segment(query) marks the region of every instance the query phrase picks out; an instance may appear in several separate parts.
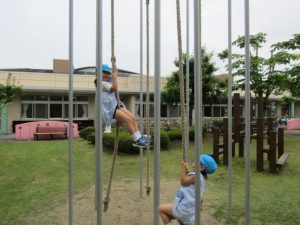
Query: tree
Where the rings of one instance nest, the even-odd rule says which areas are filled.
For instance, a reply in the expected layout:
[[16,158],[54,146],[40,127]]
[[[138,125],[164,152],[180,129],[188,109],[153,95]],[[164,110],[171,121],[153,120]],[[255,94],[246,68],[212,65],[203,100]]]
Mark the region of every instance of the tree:
[[[260,50],[263,46],[266,41],[266,33],[259,33],[255,35],[250,35],[250,87],[251,91],[255,94],[255,97],[264,97],[266,103],[271,93],[280,94],[282,90],[286,89],[287,82],[289,77],[288,71],[292,72],[292,67],[293,69],[292,63],[299,60],[299,54],[291,53],[285,50],[279,49],[280,44],[276,44],[272,45],[270,52],[270,56],[265,58],[260,55]],[[242,77],[237,80],[235,86],[234,84],[234,89],[240,89],[244,90],[245,74],[245,58],[244,54],[232,54],[232,71],[233,76],[237,76]],[[240,36],[233,43],[233,45],[243,49],[245,46],[244,36]],[[222,60],[228,58],[228,50],[224,50],[219,56]],[[277,48],[274,46],[278,46]]]
[[3,118],[7,119],[6,110],[7,105],[12,102],[17,95],[20,94],[22,89],[19,86],[15,85],[15,82],[13,78],[12,80],[12,75],[13,74],[9,73],[6,79],[6,83],[4,84],[0,84],[0,111]]
[[6,79],[6,83],[4,84],[0,84],[0,110],[6,107],[9,103],[13,101],[16,96],[20,93],[22,89],[19,86],[15,85],[15,81],[12,79],[12,75],[13,74],[9,73]]
[[[223,92],[222,91],[224,88],[224,82],[218,82],[213,75],[216,70],[215,64],[212,60],[213,54],[207,52],[205,48],[202,48],[202,80],[203,84],[202,88],[203,90],[203,103],[208,104],[217,103],[221,98]],[[162,102],[172,106],[175,106],[180,103],[179,75],[179,71],[178,69],[175,71],[173,71],[171,75],[167,78],[167,82],[163,89],[161,94]],[[192,120],[192,109],[194,109],[194,57],[190,57],[189,62],[190,85],[189,89],[190,89],[190,114],[189,116],[191,122]],[[183,65],[184,77],[186,77],[186,55],[184,55],[183,60]],[[177,68],[179,67],[179,61],[175,60],[175,64]]]
[[[292,94],[292,95],[296,97],[300,97],[300,66],[299,61],[295,63],[289,68],[287,68],[286,73],[288,74],[289,78],[289,79],[285,87],[285,89],[289,90]],[[300,48],[300,34],[294,34],[292,39],[291,39],[287,41],[279,42],[273,45],[272,44],[273,50],[274,51],[292,51],[299,50]]]

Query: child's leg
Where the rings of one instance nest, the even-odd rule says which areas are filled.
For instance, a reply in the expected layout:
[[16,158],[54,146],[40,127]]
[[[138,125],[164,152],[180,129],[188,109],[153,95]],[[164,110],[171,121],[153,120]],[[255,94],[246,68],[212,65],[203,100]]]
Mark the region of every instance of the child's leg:
[[134,122],[132,121],[132,117],[127,114],[127,113],[120,109],[116,109],[115,115],[115,119],[118,121],[123,122],[125,123],[128,130],[131,135],[133,135],[136,131],[136,127],[134,126]]
[[134,128],[135,132],[139,130],[138,127],[136,120],[133,114],[125,108],[120,108],[120,110],[130,117],[132,122],[132,124]]
[[164,204],[159,206],[159,213],[162,220],[164,224],[169,224],[173,218],[174,219],[176,218],[173,215],[173,204]]

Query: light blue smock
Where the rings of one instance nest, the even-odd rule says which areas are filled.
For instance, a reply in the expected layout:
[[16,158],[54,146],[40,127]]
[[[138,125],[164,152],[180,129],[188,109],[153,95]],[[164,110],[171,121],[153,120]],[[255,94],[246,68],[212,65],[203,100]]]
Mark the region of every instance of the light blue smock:
[[[195,219],[195,185],[191,184],[192,185],[184,186],[180,186],[180,187],[177,191],[176,196],[173,203],[173,215],[183,223],[183,224],[188,225],[193,224],[193,223]],[[202,174],[200,174],[200,192],[201,199],[202,199],[205,188],[206,182]],[[187,176],[195,175],[195,172],[190,172]]]
[[[109,81],[102,81],[102,117],[107,127],[108,126],[117,122],[116,121],[113,117],[115,111],[117,106],[117,101],[116,96],[114,91],[112,92],[111,93],[110,89],[112,85],[111,80]],[[120,106],[124,108],[125,108],[125,106],[120,100]]]

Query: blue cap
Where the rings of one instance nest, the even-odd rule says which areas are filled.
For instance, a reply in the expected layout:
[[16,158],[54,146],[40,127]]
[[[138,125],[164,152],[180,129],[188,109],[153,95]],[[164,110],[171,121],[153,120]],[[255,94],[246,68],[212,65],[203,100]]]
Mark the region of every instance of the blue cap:
[[214,173],[217,168],[217,164],[214,159],[214,158],[209,155],[200,155],[200,161],[203,166],[204,166],[204,170],[205,170],[207,174],[211,174]]
[[102,71],[108,73],[112,74],[111,73],[111,68],[106,64],[102,64]]

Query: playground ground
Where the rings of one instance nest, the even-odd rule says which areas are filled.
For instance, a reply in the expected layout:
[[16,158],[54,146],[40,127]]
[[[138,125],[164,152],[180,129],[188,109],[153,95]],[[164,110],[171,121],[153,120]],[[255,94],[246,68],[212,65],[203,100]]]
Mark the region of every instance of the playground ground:
[[[139,198],[139,183],[130,181],[114,182],[108,211],[103,214],[104,217],[103,224],[108,225],[152,225],[153,211],[153,189],[151,192],[150,196],[146,198],[145,193],[143,198]],[[96,225],[96,214],[94,208],[94,197],[95,191],[94,186],[84,192],[74,196],[74,225]],[[40,224],[51,224],[64,225],[68,224],[68,204],[59,205],[46,212],[41,213],[35,217],[28,218],[24,221],[19,221],[23,224],[37,225]],[[161,182],[161,203],[168,203],[173,200],[177,188],[179,184],[176,180],[166,180],[164,178]],[[212,215],[214,211],[209,206],[209,204],[204,204],[201,216],[201,224],[212,225],[223,224],[216,220]],[[178,225],[177,221],[173,221],[174,225]]]
[[[260,173],[252,172],[252,195],[253,201],[251,205],[253,209],[252,220],[255,224],[297,224],[299,211],[297,206],[300,202],[293,197],[297,194],[296,187],[300,184],[297,175],[299,168],[299,153],[295,149],[300,146],[300,130],[285,131],[287,152],[291,153],[288,163],[282,174],[273,176],[266,173]],[[119,161],[120,166],[116,172],[116,178],[113,182],[111,194],[111,199],[108,212],[104,213],[104,219],[103,224],[112,225],[148,225],[152,224],[153,208],[153,188],[149,197],[139,197],[139,184],[137,168],[138,161],[137,157],[130,157],[120,156]],[[58,177],[64,176],[65,184],[60,186],[59,192],[64,192],[62,199],[52,198],[48,192],[54,191],[53,180],[47,180],[49,189],[40,189],[42,183],[46,182],[46,177],[42,177],[43,171],[36,171],[35,179],[42,179],[28,185],[33,189],[32,193],[28,193],[26,199],[32,206],[27,206],[25,202],[15,199],[20,206],[29,208],[19,217],[12,224],[33,225],[47,224],[52,225],[63,225],[68,224],[67,184],[67,163],[63,174],[59,174],[59,169],[55,173],[53,179],[59,183]],[[221,166],[216,174],[208,178],[208,188],[205,194],[203,209],[201,213],[202,224],[212,225],[216,224],[243,224],[244,180],[243,159],[235,158],[234,163],[235,170],[234,175],[233,211],[235,222],[231,223],[225,221],[227,209],[227,167]],[[87,145],[82,141],[75,141],[75,147],[78,151],[75,159],[75,169],[81,166],[80,170],[85,170],[83,174],[75,171],[74,183],[81,182],[85,184],[91,184],[79,189],[74,196],[74,225],[88,225],[96,224],[96,215],[94,207],[95,196],[94,179],[92,172],[93,165],[85,164],[87,158],[83,158],[87,150],[78,150]],[[175,150],[170,152],[163,151],[161,156],[162,160],[160,187],[160,203],[166,203],[172,202],[179,184],[177,176],[178,172],[178,157],[180,153]],[[42,149],[45,144],[49,145],[49,142],[16,142],[10,137],[2,140],[9,144],[3,146],[15,148],[19,146],[26,149],[29,160],[33,160],[33,155],[28,155],[29,151],[36,155],[47,153],[46,149]],[[16,189],[14,196],[2,196],[0,200],[5,203],[6,198],[17,198],[23,191],[25,195],[28,189],[22,189],[26,184],[20,182],[16,187],[10,186],[10,192]],[[57,150],[47,149],[54,155],[45,155],[45,157],[56,157],[66,146],[66,142],[54,142],[61,146],[56,146]],[[67,153],[51,160],[44,168],[49,168],[50,163],[57,162],[63,158],[67,162]],[[43,199],[37,196],[43,196],[49,203],[40,205],[43,207],[34,207]],[[20,165],[25,166],[24,157],[16,167],[18,172],[26,172],[26,169],[20,171]],[[88,150],[89,160],[94,156],[93,150]],[[277,216],[284,218],[279,222]],[[21,150],[16,150],[19,157]],[[21,210],[19,206],[13,210]],[[80,164],[79,157],[84,164]],[[110,159],[109,154],[105,160]],[[31,167],[27,167],[28,173]],[[153,176],[150,185],[152,187]],[[7,211],[8,215],[13,212]],[[8,222],[3,224],[12,225]],[[270,219],[274,222],[268,223]],[[9,149],[11,153],[14,149]],[[87,174],[88,178],[84,178]],[[278,223],[274,223],[277,219]]]

